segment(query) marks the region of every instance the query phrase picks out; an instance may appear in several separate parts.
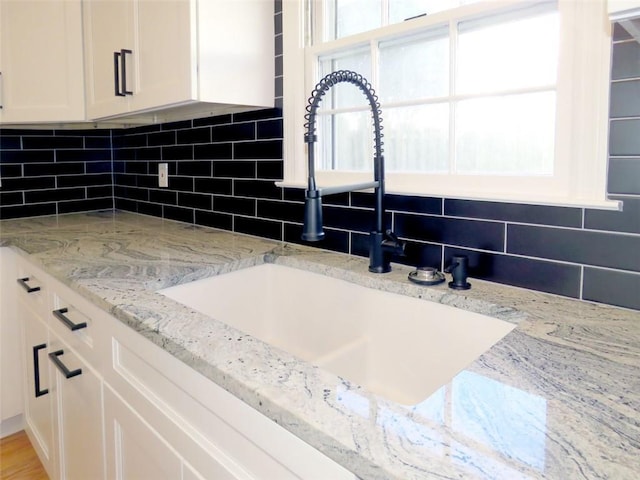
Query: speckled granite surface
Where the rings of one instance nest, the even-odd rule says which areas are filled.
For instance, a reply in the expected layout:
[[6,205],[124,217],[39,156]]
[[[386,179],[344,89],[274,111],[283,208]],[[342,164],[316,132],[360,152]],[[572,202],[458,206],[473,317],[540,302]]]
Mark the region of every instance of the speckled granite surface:
[[[367,260],[126,213],[109,212],[5,221],[0,222],[0,246],[11,246],[105,310],[364,479],[594,479],[635,480],[640,478],[640,312],[586,303],[472,279],[473,289],[456,293],[443,286],[424,288],[407,281],[408,268],[396,266],[391,274],[377,275],[367,273]],[[391,402],[155,293],[158,289],[265,262],[273,262],[322,273],[367,286],[465,308],[516,323],[515,329],[450,382],[418,405],[406,406]]]

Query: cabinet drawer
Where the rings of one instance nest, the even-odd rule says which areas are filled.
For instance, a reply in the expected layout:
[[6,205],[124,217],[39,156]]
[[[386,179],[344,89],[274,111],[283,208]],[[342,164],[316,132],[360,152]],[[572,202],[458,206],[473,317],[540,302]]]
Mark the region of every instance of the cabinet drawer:
[[46,314],[50,307],[49,289],[46,283],[44,274],[37,269],[27,264],[20,262],[18,266],[18,274],[16,280],[16,289],[18,301],[20,301],[37,315],[42,318],[46,318]]
[[60,338],[88,361],[93,362],[95,356],[94,341],[94,336],[96,332],[96,327],[93,319],[78,308],[76,303],[68,300],[66,296],[55,291],[53,294],[52,308],[48,313],[47,319],[51,328]]
[[18,275],[16,286],[19,301],[44,320],[47,326],[69,346],[88,362],[98,369],[110,360],[108,338],[101,341],[100,328],[100,319],[108,315],[70,288],[36,267],[23,260],[18,263]]

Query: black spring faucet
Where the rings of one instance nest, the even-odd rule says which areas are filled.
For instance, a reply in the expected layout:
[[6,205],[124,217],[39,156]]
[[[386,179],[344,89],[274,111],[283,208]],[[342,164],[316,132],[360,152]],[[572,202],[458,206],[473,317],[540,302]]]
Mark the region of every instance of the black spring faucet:
[[[384,273],[391,271],[390,261],[393,254],[404,255],[405,244],[390,230],[384,230],[384,197],[385,189],[382,132],[382,122],[380,106],[378,99],[370,83],[357,72],[341,70],[326,75],[315,87],[308,101],[305,128],[305,142],[308,148],[308,185],[305,197],[304,225],[302,239],[308,241],[318,241],[324,238],[322,215],[322,196],[374,188],[376,200],[375,205],[375,228],[370,234],[369,263],[369,272]],[[374,181],[319,189],[316,185],[315,174],[314,144],[317,140],[315,129],[317,110],[323,96],[337,83],[350,83],[359,88],[366,96],[372,111],[374,143]]]

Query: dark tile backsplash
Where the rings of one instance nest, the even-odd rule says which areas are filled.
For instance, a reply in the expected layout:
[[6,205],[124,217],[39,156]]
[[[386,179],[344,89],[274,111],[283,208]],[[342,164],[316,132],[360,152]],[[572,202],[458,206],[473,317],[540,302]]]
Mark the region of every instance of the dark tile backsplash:
[[[303,191],[276,187],[273,182],[283,177],[281,108],[250,112],[120,130],[58,131],[2,130],[0,135],[1,159],[0,219],[114,208],[296,243],[302,243]],[[610,197],[624,201],[623,212],[399,195],[387,195],[387,223],[407,241],[406,256],[393,258],[397,263],[445,268],[453,255],[468,255],[471,277],[476,278],[572,297],[640,309],[640,120],[640,61],[640,46],[618,29],[613,49],[610,153],[608,187]],[[368,232],[373,222],[373,195],[365,193],[335,195],[325,199],[325,240],[315,246],[362,256],[368,256]],[[281,106],[282,56],[279,50],[276,55],[276,106]],[[169,163],[169,188],[158,188],[157,175],[159,162]],[[275,24],[281,25],[281,13],[276,9]],[[276,34],[276,42],[281,45],[281,33]]]
[[52,130],[0,129],[0,176],[2,183],[0,190],[0,219],[6,219],[114,208],[111,130]]
[[396,234],[404,238],[409,238],[448,245],[472,248],[493,251],[504,251],[504,224],[499,222],[490,222],[486,221],[414,214],[396,213],[394,229]]
[[529,223],[573,227],[580,227],[582,223],[582,212],[580,208],[563,208],[534,205],[464,200],[446,199],[444,210],[446,216],[519,222],[526,218]]
[[588,267],[584,269],[583,299],[605,303],[624,306],[640,310],[640,300],[638,292],[640,292],[640,275],[629,275],[620,271],[591,268]]
[[632,80],[612,83],[611,87],[610,106],[610,118],[636,117],[640,116],[640,80]]
[[637,134],[640,132],[640,119],[623,119],[625,120],[612,119],[610,122],[610,141],[609,145],[610,155],[615,156],[640,156],[640,135]]
[[630,271],[640,272],[640,235],[630,235],[606,232],[596,232],[588,230],[566,229],[513,224],[507,226],[507,252],[529,257],[543,258],[581,264],[607,267]]
[[640,78],[640,43],[630,40],[614,43],[612,55],[612,80],[633,79]]
[[445,265],[449,265],[453,255],[467,255],[470,263],[470,276],[495,282],[573,297],[579,298],[580,292],[581,266],[573,264],[566,264],[543,260],[502,254],[446,247],[445,252]]

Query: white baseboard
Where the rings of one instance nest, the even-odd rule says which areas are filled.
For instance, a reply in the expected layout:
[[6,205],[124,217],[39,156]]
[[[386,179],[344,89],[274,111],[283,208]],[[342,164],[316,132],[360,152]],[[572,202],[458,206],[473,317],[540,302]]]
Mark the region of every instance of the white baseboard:
[[24,423],[23,416],[24,415],[21,414],[5,419],[0,422],[0,438],[3,438],[24,429]]

